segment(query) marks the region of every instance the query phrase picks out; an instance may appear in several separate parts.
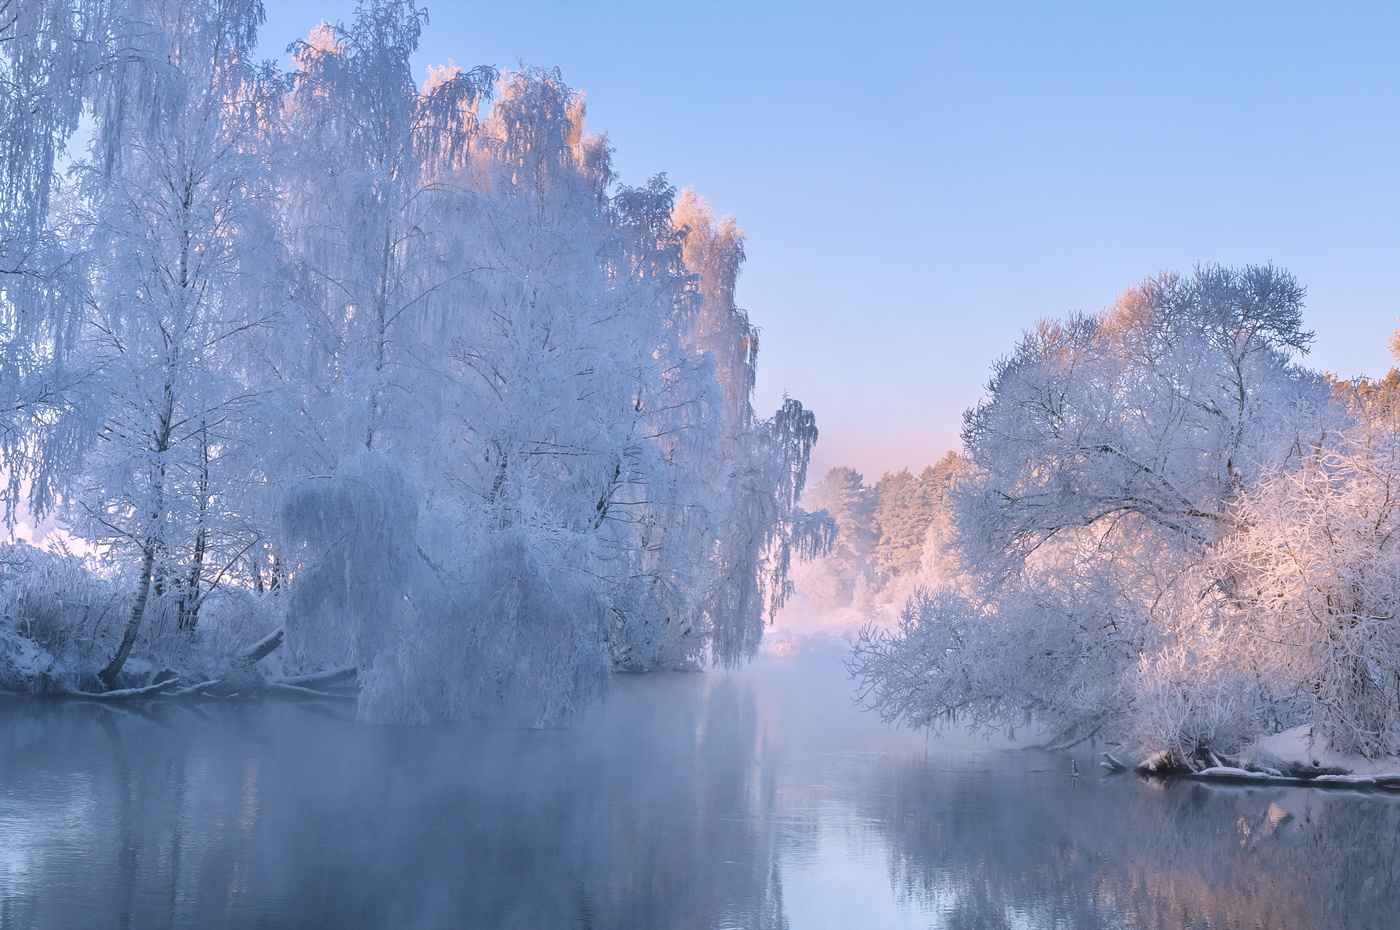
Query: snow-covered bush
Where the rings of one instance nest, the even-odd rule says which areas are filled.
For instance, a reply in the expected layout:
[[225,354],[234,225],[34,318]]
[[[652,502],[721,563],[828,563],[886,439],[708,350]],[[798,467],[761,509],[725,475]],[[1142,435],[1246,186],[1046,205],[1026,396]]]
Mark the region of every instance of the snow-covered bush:
[[114,581],[97,576],[80,558],[41,550],[23,543],[0,546],[0,689],[16,690],[85,686],[108,657],[114,645],[119,622],[129,608],[129,597]]

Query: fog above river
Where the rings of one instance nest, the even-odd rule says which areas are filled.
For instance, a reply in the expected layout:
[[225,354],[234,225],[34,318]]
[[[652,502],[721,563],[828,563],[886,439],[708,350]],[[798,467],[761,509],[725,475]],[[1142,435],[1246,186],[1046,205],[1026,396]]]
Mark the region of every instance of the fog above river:
[[1232,788],[1099,776],[1087,750],[1077,755],[1083,778],[1069,777],[1069,756],[1016,750],[958,733],[940,740],[890,728],[852,706],[850,682],[836,660],[764,660],[741,672],[620,677],[609,699],[567,729],[534,730],[491,724],[410,728],[359,726],[341,705],[283,703],[156,706],[146,711],[12,699],[0,714],[0,927],[253,927],[257,926],[578,928],[1119,927],[1382,927],[1400,896],[1400,800],[1388,796],[1283,788]]

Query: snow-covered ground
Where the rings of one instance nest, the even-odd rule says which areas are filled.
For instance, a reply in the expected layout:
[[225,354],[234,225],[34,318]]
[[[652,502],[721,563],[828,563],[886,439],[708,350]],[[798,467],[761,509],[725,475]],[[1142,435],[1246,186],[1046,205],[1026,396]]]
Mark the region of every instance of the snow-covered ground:
[[1329,749],[1323,739],[1313,737],[1310,726],[1302,725],[1258,740],[1241,753],[1241,763],[1253,762],[1279,768],[1278,761],[1316,768],[1345,769],[1349,774],[1369,776],[1400,773],[1400,756],[1392,755],[1369,759],[1361,755],[1340,753]]

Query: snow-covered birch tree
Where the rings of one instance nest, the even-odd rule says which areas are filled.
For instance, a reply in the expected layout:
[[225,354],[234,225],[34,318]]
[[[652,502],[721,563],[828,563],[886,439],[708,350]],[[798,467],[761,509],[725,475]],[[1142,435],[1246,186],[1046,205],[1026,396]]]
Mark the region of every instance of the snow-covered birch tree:
[[0,409],[0,466],[4,471],[3,502],[7,523],[11,526],[23,495],[31,517],[38,518],[51,506],[66,465],[79,459],[91,421],[72,408],[71,388],[82,377],[82,368],[70,359],[81,287],[81,263],[64,237],[63,220],[53,208],[55,190],[60,188],[59,164],[85,106],[91,102],[96,76],[113,53],[110,37],[126,19],[126,3],[67,0],[10,0],[0,7],[0,158]]
[[250,0],[152,0],[127,28],[125,56],[99,89],[98,110],[104,117],[94,143],[99,158],[85,169],[90,274],[81,338],[84,361],[94,371],[88,403],[101,414],[101,430],[66,498],[74,527],[123,567],[132,556],[133,603],[114,655],[99,677],[110,688],[119,677],[149,608],[157,603],[173,612],[179,630],[194,631],[203,601],[259,533],[236,511],[235,487],[248,480],[246,469],[228,467],[238,446],[251,441],[261,378],[251,352],[254,330],[269,324],[275,300],[266,164],[252,150],[250,135],[268,114],[268,100],[245,56],[262,16],[261,4]]
[[[301,576],[293,591],[289,624],[294,648],[331,661],[370,664],[388,636],[403,601],[406,558],[418,559],[415,527],[375,525],[380,518],[398,521],[420,512],[420,494],[451,394],[444,349],[455,317],[445,297],[473,231],[458,210],[461,193],[442,179],[464,165],[476,126],[476,108],[489,89],[490,69],[438,71],[421,92],[410,75],[409,57],[416,47],[426,13],[411,2],[361,3],[350,27],[323,25],[293,47],[296,65],[285,104],[280,180],[283,187],[283,224],[299,313],[288,325],[296,335],[279,349],[275,366],[293,404],[275,473],[290,495],[282,519],[289,570]],[[336,514],[361,530],[354,539],[325,529]]]

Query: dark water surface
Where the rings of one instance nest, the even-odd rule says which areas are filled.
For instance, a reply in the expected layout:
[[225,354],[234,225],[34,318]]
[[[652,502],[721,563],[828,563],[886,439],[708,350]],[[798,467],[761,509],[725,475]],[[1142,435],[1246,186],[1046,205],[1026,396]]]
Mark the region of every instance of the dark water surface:
[[1084,778],[1069,778],[1069,756],[998,749],[967,737],[930,741],[854,711],[839,662],[767,659],[740,673],[620,678],[609,701],[568,730],[536,731],[481,725],[414,729],[357,726],[348,708],[301,704],[161,706],[141,715],[92,705],[0,702],[0,927],[9,928],[843,928],[1400,928],[1400,797],[1287,788],[1230,788],[1099,776],[1087,750],[1078,759]]

